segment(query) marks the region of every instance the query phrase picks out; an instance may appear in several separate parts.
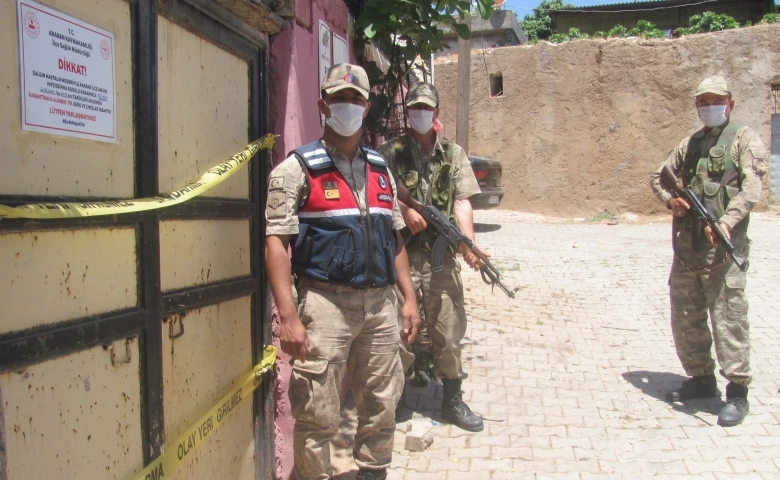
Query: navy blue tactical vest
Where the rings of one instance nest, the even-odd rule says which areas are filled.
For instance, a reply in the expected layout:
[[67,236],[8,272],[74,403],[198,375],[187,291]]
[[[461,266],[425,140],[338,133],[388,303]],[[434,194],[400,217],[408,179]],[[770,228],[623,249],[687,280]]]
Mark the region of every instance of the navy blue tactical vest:
[[309,194],[298,207],[299,232],[293,240],[292,267],[296,274],[331,283],[363,288],[380,287],[396,283],[395,264],[396,240],[392,218],[394,195],[388,176],[388,168],[383,158],[375,151],[359,147],[366,162],[366,194],[367,212],[361,214],[356,197],[320,141],[315,141],[293,151],[303,168],[309,188]]

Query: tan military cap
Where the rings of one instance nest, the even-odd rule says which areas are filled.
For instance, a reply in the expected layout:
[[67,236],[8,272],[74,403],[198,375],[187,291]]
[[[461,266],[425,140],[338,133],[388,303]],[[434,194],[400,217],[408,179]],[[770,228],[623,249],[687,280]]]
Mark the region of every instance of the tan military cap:
[[406,103],[407,107],[417,104],[424,104],[435,108],[438,107],[439,99],[437,89],[431,83],[415,83],[407,93]]
[[329,68],[321,85],[321,90],[324,90],[326,94],[331,94],[349,88],[355,89],[359,92],[367,99],[369,98],[369,92],[371,88],[369,82],[368,77],[364,69],[360,66],[343,63],[334,65]]
[[724,76],[711,76],[702,81],[699,85],[694,96],[698,96],[705,93],[711,93],[717,95],[726,96],[731,94]]

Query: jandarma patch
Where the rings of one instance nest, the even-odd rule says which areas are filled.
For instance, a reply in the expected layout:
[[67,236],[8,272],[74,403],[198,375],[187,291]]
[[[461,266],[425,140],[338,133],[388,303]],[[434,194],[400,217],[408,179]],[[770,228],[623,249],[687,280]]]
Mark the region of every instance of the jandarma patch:
[[269,193],[266,211],[267,218],[286,218],[286,194],[282,191],[274,191]]

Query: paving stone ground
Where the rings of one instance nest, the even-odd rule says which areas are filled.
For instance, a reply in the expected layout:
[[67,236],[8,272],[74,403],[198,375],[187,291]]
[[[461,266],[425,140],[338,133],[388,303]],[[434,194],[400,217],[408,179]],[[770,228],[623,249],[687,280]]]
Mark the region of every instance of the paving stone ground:
[[[405,421],[398,424],[392,468],[388,472],[388,480],[613,479],[780,479],[780,333],[780,210],[773,209],[753,215],[749,231],[753,242],[748,282],[754,378],[749,394],[751,413],[740,427],[722,428],[716,422],[723,398],[692,401],[684,405],[664,402],[663,395],[686,378],[674,351],[669,323],[668,276],[672,257],[669,218],[613,225],[547,219],[539,216],[499,210],[476,211],[477,243],[487,248],[508,287],[520,287],[514,300],[497,289],[493,294],[474,271],[463,272],[470,321],[463,348],[464,369],[471,375],[464,383],[464,400],[485,419],[485,431],[473,434],[440,422],[441,385],[435,382],[407,393],[408,416],[436,421],[434,442],[425,452],[404,451]],[[339,445],[332,450],[338,480],[354,479],[349,430],[355,426],[354,411],[346,408]],[[725,393],[725,379],[719,378],[720,390]]]

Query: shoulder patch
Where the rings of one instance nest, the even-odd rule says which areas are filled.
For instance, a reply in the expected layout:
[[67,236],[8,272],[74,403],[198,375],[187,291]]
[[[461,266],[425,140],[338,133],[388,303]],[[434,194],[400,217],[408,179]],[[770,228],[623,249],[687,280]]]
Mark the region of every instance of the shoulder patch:
[[271,177],[269,180],[269,191],[278,190],[283,190],[284,184],[284,178],[283,176],[279,176],[277,177]]
[[270,193],[268,197],[266,212],[266,216],[268,219],[279,218],[286,218],[286,195],[284,191],[278,191],[278,190]]

